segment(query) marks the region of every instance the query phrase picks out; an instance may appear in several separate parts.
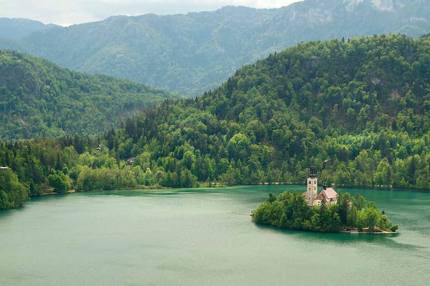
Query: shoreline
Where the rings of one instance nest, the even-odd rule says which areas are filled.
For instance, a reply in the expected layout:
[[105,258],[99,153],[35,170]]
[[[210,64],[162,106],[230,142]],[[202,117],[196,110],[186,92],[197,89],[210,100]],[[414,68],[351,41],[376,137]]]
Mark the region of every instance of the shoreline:
[[296,229],[292,228],[280,227],[268,224],[261,224],[254,222],[253,223],[258,227],[271,229],[277,231],[283,231],[290,232],[305,233],[328,234],[334,234],[357,235],[375,235],[379,236],[381,235],[392,236],[396,236],[400,234],[400,232],[398,231],[394,232],[386,230],[384,231],[372,231],[374,232],[366,231],[360,231],[356,228],[348,230],[349,229],[345,229],[338,231],[326,231],[328,232],[322,231],[312,230]]
[[[34,195],[29,195],[29,198],[36,197],[50,196],[57,195],[64,195],[76,193],[104,192],[127,190],[131,191],[136,190],[145,190],[149,191],[154,190],[170,190],[193,189],[212,189],[227,188],[244,187],[248,187],[283,186],[307,186],[301,183],[275,182],[273,183],[261,183],[246,185],[228,185],[220,183],[214,183],[210,185],[206,183],[202,183],[196,187],[183,188],[165,187],[159,185],[153,186],[142,186],[119,188],[112,190],[101,190],[79,191],[74,189],[70,190],[63,194],[59,194],[53,191],[43,193]],[[408,192],[413,192],[430,193],[430,190],[425,189],[403,188],[381,188],[377,187],[355,186],[339,186],[340,189],[357,189],[359,188],[368,190],[381,191]]]
[[353,229],[349,230],[345,229],[339,232],[339,233],[350,234],[358,234],[375,235],[396,235],[400,233],[386,230],[374,231],[360,231],[356,228]]

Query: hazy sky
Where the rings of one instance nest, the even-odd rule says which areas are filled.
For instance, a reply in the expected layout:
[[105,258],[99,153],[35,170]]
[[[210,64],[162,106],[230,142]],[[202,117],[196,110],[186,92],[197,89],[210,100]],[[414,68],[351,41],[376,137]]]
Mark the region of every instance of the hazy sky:
[[47,23],[52,23],[64,25],[100,20],[113,15],[138,15],[148,13],[165,14],[184,13],[194,11],[213,10],[228,5],[241,5],[259,8],[275,8],[287,5],[300,0],[0,0],[0,17],[23,18],[35,19]]

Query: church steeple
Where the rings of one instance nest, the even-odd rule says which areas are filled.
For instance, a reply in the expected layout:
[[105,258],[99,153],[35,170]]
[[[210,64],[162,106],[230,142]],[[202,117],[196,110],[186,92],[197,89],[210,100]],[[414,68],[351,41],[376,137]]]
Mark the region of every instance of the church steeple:
[[318,186],[317,169],[314,167],[310,167],[309,170],[309,174],[307,180],[307,186],[306,199],[308,203],[308,205],[312,206],[315,199],[317,199],[318,191]]

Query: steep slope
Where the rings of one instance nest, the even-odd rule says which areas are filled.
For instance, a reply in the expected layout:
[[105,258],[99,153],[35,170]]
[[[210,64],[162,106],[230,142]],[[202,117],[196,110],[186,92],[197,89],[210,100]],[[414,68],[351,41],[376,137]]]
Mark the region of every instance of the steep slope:
[[[334,183],[338,186],[395,187],[430,189],[430,63],[430,38],[415,39],[395,35],[302,44],[241,69],[218,89],[192,100],[168,101],[124,122],[122,128],[111,130],[100,138],[68,137],[59,140],[25,141],[14,144],[0,143],[0,166],[9,166],[23,185],[28,187],[32,195],[40,194],[50,187],[60,192],[73,188],[80,191],[134,187],[138,185],[180,187],[192,187],[199,183],[254,184],[265,182],[304,182],[308,166],[326,167],[320,176],[320,184]],[[16,183],[16,197],[9,191],[5,205],[11,205],[11,199],[23,198]],[[15,175],[10,173],[7,180],[14,181]]]
[[88,134],[102,131],[115,124],[121,119],[129,116],[146,105],[156,101],[160,101],[167,97],[166,93],[150,89],[142,85],[133,83],[104,76],[89,76],[60,68],[44,60],[12,52],[0,51],[0,139],[14,139],[35,137],[58,136],[67,133]]
[[306,0],[281,9],[259,10],[242,7],[227,7],[214,12],[191,13],[186,15],[159,16],[149,15],[134,17],[113,17],[101,22],[91,23],[62,28],[58,27],[42,32],[34,33],[19,43],[23,51],[46,58],[62,66],[91,73],[100,73],[128,79],[192,95],[199,95],[203,92],[218,85],[225,80],[238,68],[245,64],[252,63],[274,51],[278,51],[303,41],[330,39],[336,38],[387,33],[403,33],[414,36],[430,32],[430,6],[427,1],[419,0]]
[[[168,102],[134,120],[129,120],[122,131],[106,134],[106,144],[124,159],[134,156],[146,158],[146,164],[165,173],[161,183],[172,186],[181,186],[192,177],[199,181],[216,180],[236,184],[281,181],[297,182],[303,180],[308,166],[315,165],[322,169],[324,160],[330,160],[322,177],[323,182],[334,182],[339,185],[371,186],[378,185],[405,187],[430,188],[430,52],[430,41],[427,37],[416,40],[402,36],[382,36],[343,41],[315,42],[299,45],[240,70],[220,88],[196,99],[172,104]],[[120,142],[127,142],[127,148]]]

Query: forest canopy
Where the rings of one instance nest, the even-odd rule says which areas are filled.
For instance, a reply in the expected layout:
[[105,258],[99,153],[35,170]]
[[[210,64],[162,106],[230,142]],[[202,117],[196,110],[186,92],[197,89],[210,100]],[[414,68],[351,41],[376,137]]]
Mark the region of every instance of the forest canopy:
[[168,98],[169,94],[149,88],[143,85],[104,76],[91,76],[61,68],[44,60],[14,52],[0,50],[0,139],[17,139],[41,137],[46,138],[64,136],[68,134],[92,134],[101,132],[118,124],[122,120],[133,115],[147,106]]
[[[430,74],[430,39],[426,37],[415,39],[399,35],[388,35],[302,44],[241,69],[222,86],[195,99],[183,100],[168,100],[125,121],[120,128],[111,129],[102,136],[69,136],[56,140],[37,140],[0,144],[0,165],[9,166],[34,196],[49,188],[61,185],[81,191],[143,186],[192,187],[201,184],[219,183],[233,185],[281,182],[304,183],[308,166],[320,168],[329,160],[320,178],[325,185],[373,187],[430,189]],[[57,183],[61,177],[65,184]]]
[[311,165],[321,168],[324,161],[330,160],[320,178],[328,184],[333,183],[345,186],[375,186],[430,189],[430,183],[430,40],[426,38],[414,39],[399,35],[390,35],[331,41],[305,43],[241,69],[221,87],[193,100],[169,101],[126,122],[124,128],[108,132],[104,138],[106,146],[120,160],[144,155],[151,170],[163,172],[162,184],[172,186],[184,186],[180,179],[183,172],[190,172],[194,179],[199,182],[218,181],[230,184],[255,184],[261,182],[304,182],[307,167]]
[[21,207],[24,201],[28,199],[28,192],[24,185],[20,183],[17,176],[12,170],[8,169],[2,169],[0,172],[0,210]]
[[373,203],[368,201],[362,196],[353,196],[348,193],[344,193],[340,194],[337,205],[326,205],[324,202],[321,206],[315,207],[308,206],[302,193],[285,192],[275,197],[272,195],[255,210],[252,213],[253,220],[256,224],[273,226],[280,228],[320,232],[335,232],[355,230],[362,232],[397,232],[398,226],[391,223],[385,213],[377,208]]

